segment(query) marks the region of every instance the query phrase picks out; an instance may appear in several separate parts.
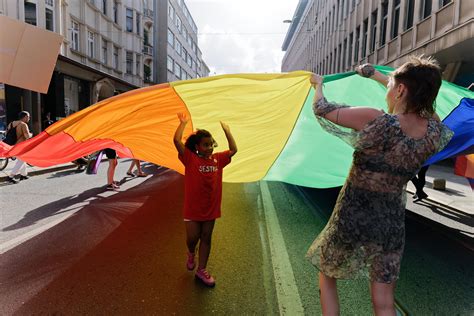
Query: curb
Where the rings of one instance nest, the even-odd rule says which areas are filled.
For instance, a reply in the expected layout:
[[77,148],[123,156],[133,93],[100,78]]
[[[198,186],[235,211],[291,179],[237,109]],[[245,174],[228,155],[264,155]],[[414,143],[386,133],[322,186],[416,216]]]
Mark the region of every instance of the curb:
[[[454,207],[446,204],[436,199],[430,198],[432,197],[428,197],[423,200],[425,200],[443,207],[455,212],[457,212],[470,217],[474,216],[474,215],[470,213],[459,208]],[[412,190],[408,189],[404,190],[408,193],[412,194],[416,193]]]
[[[45,174],[47,173],[65,170],[70,169],[77,168],[77,166],[78,165],[70,163],[72,164],[65,165],[55,166],[48,168],[43,168],[35,170],[28,172],[28,176],[32,176]],[[6,182],[8,177],[9,176],[5,175],[4,176],[0,176],[0,183],[5,182]]]

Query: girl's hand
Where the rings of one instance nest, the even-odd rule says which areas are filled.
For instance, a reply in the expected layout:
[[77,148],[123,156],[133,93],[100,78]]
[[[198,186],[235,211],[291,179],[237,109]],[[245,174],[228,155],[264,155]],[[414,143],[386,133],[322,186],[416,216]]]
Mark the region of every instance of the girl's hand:
[[372,64],[367,63],[356,67],[355,70],[359,75],[363,77],[368,78],[372,77],[375,73],[375,69]]
[[187,123],[189,119],[185,116],[187,115],[183,113],[178,113],[177,115],[181,123]]
[[322,84],[324,79],[323,76],[313,73],[310,79],[310,81],[313,86],[316,85],[320,85]]
[[230,130],[229,126],[225,123],[221,121],[220,122],[221,126],[224,131],[229,132]]

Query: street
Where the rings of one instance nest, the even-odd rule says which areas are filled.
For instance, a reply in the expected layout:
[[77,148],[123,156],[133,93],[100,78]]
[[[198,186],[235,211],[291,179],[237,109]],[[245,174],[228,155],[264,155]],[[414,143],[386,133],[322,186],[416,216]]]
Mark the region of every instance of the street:
[[[278,182],[265,182],[223,185],[223,217],[217,221],[214,231],[211,255],[208,267],[218,283],[214,289],[206,288],[194,279],[193,273],[186,270],[185,239],[181,211],[183,200],[183,177],[173,171],[145,163],[144,170],[150,174],[147,178],[124,178],[130,160],[120,160],[115,176],[122,184],[119,192],[105,190],[107,162],[103,162],[97,175],[86,175],[73,169],[35,176],[16,185],[1,183],[0,284],[0,315],[59,314],[88,314],[97,315],[120,314],[180,314],[255,315],[295,314],[320,315],[316,271],[304,257],[306,250],[327,221],[337,190],[304,189]],[[428,224],[407,218],[406,247],[396,294],[399,311],[415,315],[466,315],[474,312],[474,253]],[[367,315],[372,314],[367,280],[339,281],[341,315]]]

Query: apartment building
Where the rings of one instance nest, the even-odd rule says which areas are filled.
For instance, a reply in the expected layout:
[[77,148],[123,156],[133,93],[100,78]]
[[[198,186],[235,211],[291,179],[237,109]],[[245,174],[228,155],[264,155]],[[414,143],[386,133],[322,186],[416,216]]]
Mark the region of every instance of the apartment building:
[[155,37],[157,44],[155,47],[154,56],[154,60],[165,60],[167,63],[154,63],[154,80],[158,83],[204,77],[209,76],[209,69],[202,59],[202,53],[198,46],[198,30],[194,21],[184,0],[165,0],[155,2]]
[[443,78],[463,86],[469,86],[474,80],[474,54],[472,53],[474,45],[474,0],[300,0],[283,43],[282,50],[286,52],[282,62],[282,71],[302,69],[324,74],[343,72],[351,70],[357,65],[366,62],[396,67],[405,62],[408,56],[414,54],[433,55],[444,68]]
[[78,0],[72,1],[60,0],[0,0],[0,14],[58,33],[64,37],[47,95],[3,84],[5,115],[0,115],[1,125],[16,118],[17,113],[21,110],[27,110],[32,114],[31,127],[35,134],[42,130],[41,124],[48,111],[53,119],[58,120],[110,96],[142,86],[147,73],[143,65],[151,63],[143,44],[146,31],[150,29],[149,13],[146,9],[153,6],[153,0]]

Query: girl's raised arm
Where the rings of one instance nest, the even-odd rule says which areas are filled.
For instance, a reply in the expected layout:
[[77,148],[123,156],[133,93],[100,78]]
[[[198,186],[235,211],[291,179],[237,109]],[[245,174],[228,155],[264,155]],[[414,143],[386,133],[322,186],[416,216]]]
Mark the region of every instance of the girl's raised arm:
[[220,123],[225,134],[228,142],[230,154],[230,158],[231,157],[237,152],[237,148],[236,143],[230,130],[229,126],[225,123],[221,121]]
[[188,121],[188,119],[185,114],[181,113],[178,113],[177,115],[180,121],[180,124],[176,130],[175,134],[174,135],[174,144],[179,154],[183,156],[185,151],[185,146],[182,141],[183,133]]

